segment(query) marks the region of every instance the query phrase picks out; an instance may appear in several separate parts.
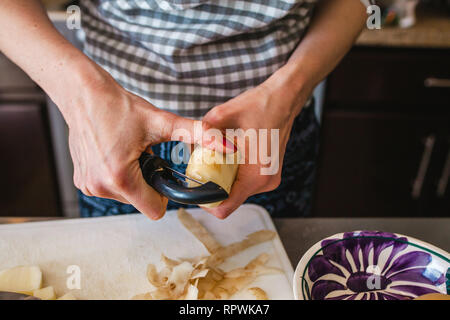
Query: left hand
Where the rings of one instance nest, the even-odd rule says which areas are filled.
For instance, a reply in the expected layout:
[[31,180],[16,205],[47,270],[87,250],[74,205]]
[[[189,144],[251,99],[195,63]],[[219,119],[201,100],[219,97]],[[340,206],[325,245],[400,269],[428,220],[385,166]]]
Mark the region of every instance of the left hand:
[[[220,219],[226,218],[244,202],[249,197],[255,194],[275,190],[281,183],[281,172],[286,146],[295,117],[299,114],[304,104],[313,90],[304,85],[300,85],[281,69],[260,85],[245,92],[221,105],[215,107],[206,114],[203,120],[207,127],[215,128],[225,131],[225,129],[256,129],[257,134],[259,129],[268,129],[267,139],[268,143],[267,153],[274,161],[279,161],[278,170],[271,175],[261,175],[260,169],[271,166],[262,164],[259,156],[256,164],[249,164],[249,152],[243,137],[237,139],[238,150],[245,150],[245,164],[240,164],[237,176],[229,196],[220,206],[211,209],[203,208]],[[271,155],[270,136],[270,129],[279,129],[279,150],[274,150],[278,154]],[[258,155],[260,151],[258,146]],[[259,147],[259,135],[258,142]]]

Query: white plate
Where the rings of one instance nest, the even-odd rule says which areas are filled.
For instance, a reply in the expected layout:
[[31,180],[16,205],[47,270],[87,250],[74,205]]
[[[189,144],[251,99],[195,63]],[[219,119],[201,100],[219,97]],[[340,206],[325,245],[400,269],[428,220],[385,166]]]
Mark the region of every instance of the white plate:
[[302,300],[388,300],[411,299],[429,293],[448,293],[450,258],[449,253],[434,246],[414,238],[398,234],[370,231],[357,231],[337,234],[320,241],[313,246],[303,255],[295,271],[293,283],[295,299]]

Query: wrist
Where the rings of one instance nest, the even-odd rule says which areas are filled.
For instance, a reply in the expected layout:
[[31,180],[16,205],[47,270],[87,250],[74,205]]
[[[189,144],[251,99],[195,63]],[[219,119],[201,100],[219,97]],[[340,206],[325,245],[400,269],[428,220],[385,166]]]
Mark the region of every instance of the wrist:
[[63,115],[68,125],[74,116],[83,111],[84,108],[90,105],[87,101],[92,95],[99,94],[103,88],[107,87],[107,84],[116,83],[110,75],[93,61],[79,51],[79,54],[67,55],[59,60],[58,65],[59,69],[56,73],[56,79],[50,83],[47,91],[49,95],[58,107]]
[[80,55],[74,54],[69,54],[59,59],[56,72],[51,75],[56,78],[51,82],[49,90],[51,95],[54,96],[56,100],[60,101],[78,94],[82,95],[87,90],[97,82],[102,81],[105,77],[103,74],[102,69],[86,56],[80,52]]
[[292,63],[288,63],[282,67],[264,82],[265,87],[273,94],[282,97],[283,100],[289,102],[283,104],[289,114],[293,114],[295,116],[299,114],[304,104],[312,92],[313,88],[312,80],[302,71],[299,65]]

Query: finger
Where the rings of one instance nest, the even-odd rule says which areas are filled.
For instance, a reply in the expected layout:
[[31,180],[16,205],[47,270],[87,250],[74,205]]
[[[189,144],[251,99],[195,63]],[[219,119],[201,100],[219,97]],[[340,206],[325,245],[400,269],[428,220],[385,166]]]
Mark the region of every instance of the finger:
[[[158,130],[162,133],[157,142],[176,141],[180,141],[189,144],[198,144],[210,149],[219,151],[222,153],[233,153],[237,151],[236,146],[229,140],[225,138],[225,134],[219,129],[215,128],[206,122],[184,118],[168,112],[165,112],[164,114],[152,117],[151,123],[157,122],[157,124],[150,124],[153,131]],[[161,126],[164,121],[165,125]],[[155,143],[155,139],[151,142]]]
[[129,177],[125,183],[125,187],[122,196],[137,209],[137,210],[153,220],[157,220],[163,217],[165,213],[168,199],[163,196],[150,187],[145,181],[141,172],[138,161],[136,161],[131,165]]
[[229,128],[234,128],[235,124],[237,123],[235,117],[233,105],[229,102],[222,105],[217,106],[212,109],[203,117],[202,121],[209,124],[213,127],[217,127],[222,129]]
[[111,199],[122,203],[125,204],[130,204],[130,202],[125,198],[119,194],[113,193],[109,194],[111,195],[105,196],[100,196],[103,198]]
[[202,140],[203,125],[202,121],[189,119],[164,111],[159,111],[149,117],[148,127],[150,132],[155,132],[159,133],[159,138],[155,140],[154,135],[151,142],[153,143],[172,141],[179,141],[191,144],[197,143],[201,144]]
[[202,146],[212,150],[217,151],[221,153],[233,153],[237,152],[238,148],[236,143],[230,139],[227,135],[227,130],[233,128],[228,128],[220,124],[216,125],[216,126],[211,123],[207,121],[203,120],[203,127]]
[[241,205],[252,195],[256,193],[253,189],[252,185],[248,181],[250,180],[240,178],[239,174],[232,187],[229,197],[224,201],[216,208],[202,208],[220,219],[225,219],[231,214]]
[[122,196],[119,194],[107,189],[102,187],[100,188],[98,187],[99,183],[96,187],[91,188],[89,185],[82,184],[79,188],[77,185],[77,188],[85,195],[89,197],[97,197],[114,200],[126,204],[130,204],[127,199],[126,199]]
[[130,202],[128,200],[121,196],[117,194],[112,194],[109,196],[101,196],[101,198],[109,199],[117,201],[124,204],[130,204]]

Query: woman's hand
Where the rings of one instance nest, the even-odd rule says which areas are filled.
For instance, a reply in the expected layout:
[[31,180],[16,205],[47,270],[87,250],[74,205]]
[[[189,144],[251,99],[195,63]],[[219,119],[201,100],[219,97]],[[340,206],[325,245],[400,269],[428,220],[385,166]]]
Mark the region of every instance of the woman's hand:
[[[140,154],[153,144],[169,140],[174,130],[183,128],[188,132],[192,131],[194,121],[181,118],[170,113],[161,111],[142,99],[126,91],[107,73],[65,39],[54,27],[49,19],[45,10],[37,0],[1,0],[0,5],[0,50],[16,63],[37,83],[41,86],[60,109],[69,127],[69,136],[70,150],[74,165],[74,182],[85,194],[114,199],[131,204],[153,220],[162,217],[165,211],[167,200],[146,184],[142,176],[138,160]],[[184,141],[190,143],[194,141]]]
[[[209,127],[219,129],[223,131],[227,129],[254,129],[258,135],[258,129],[268,129],[267,137],[268,145],[267,150],[273,161],[278,161],[278,163],[265,164],[261,162],[260,155],[262,151],[259,147],[259,135],[257,143],[257,163],[251,164],[249,160],[256,155],[249,153],[249,140],[242,136],[237,138],[238,148],[244,156],[244,163],[239,166],[238,174],[231,191],[229,198],[216,208],[206,210],[219,218],[224,219],[240,206],[247,198],[255,194],[274,190],[279,186],[281,179],[281,170],[286,146],[295,117],[299,114],[312,89],[298,81],[294,81],[289,70],[282,68],[271,77],[259,86],[249,90],[221,105],[215,107],[206,114],[202,121]],[[274,145],[270,146],[270,129],[279,129],[279,150],[273,150]],[[261,172],[269,166],[276,167],[273,173],[269,175],[262,175]]]
[[[275,189],[280,183],[281,168],[286,145],[294,119],[298,114],[315,86],[329,74],[348,51],[364,26],[367,18],[364,7],[360,1],[334,0],[336,1],[319,1],[311,23],[306,34],[293,53],[286,64],[261,85],[244,93],[222,105],[215,107],[204,118],[211,126],[223,129],[229,128],[280,129],[279,142],[279,169],[276,175],[268,176],[260,175],[260,169],[265,167],[261,164],[241,164],[229,198],[218,207],[207,210],[220,218],[225,218],[231,213],[251,195]],[[241,139],[238,144],[243,144]]]
[[141,154],[150,146],[161,142],[170,140],[172,133],[175,129],[182,128],[189,131],[193,130],[194,121],[179,117],[171,113],[160,110],[144,100],[126,91],[117,83],[107,73],[97,66],[90,66],[91,72],[81,82],[74,86],[75,90],[57,102],[64,115],[69,127],[69,144],[74,166],[74,183],[85,195],[114,199],[124,203],[131,204],[148,217],[154,219],[161,218],[164,214],[167,203],[167,199],[148,186],[143,178],[138,160]]

